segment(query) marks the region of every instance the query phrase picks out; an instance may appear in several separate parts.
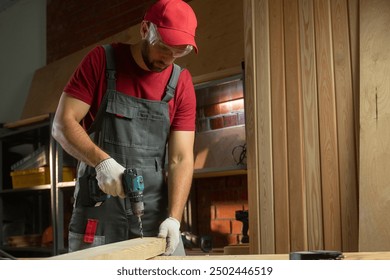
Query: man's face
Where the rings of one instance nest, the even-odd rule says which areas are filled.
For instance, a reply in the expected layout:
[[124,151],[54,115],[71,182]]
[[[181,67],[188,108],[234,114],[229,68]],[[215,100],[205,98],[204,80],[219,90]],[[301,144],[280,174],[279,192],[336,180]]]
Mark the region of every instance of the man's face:
[[145,37],[142,43],[141,51],[144,62],[151,71],[160,72],[162,71],[172,64],[176,58],[185,56],[191,52],[193,48],[191,45],[170,46],[164,43],[160,35],[157,30],[157,27],[153,23],[149,23],[143,22],[143,26],[142,26]]
[[149,40],[144,40],[142,43],[141,53],[145,64],[150,70],[156,72],[160,72],[164,70],[168,67],[173,63],[175,59],[172,55],[173,54],[169,50],[165,50],[155,45],[151,45],[148,41]]

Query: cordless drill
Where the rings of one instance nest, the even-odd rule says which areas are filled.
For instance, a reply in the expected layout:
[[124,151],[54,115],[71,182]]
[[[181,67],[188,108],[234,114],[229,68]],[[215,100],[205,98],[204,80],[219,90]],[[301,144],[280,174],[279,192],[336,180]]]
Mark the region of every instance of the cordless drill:
[[[143,176],[138,174],[136,169],[130,169],[125,169],[122,177],[122,181],[124,193],[130,202],[130,209],[132,214],[138,218],[139,225],[139,229],[141,238],[143,237],[143,227],[141,218],[144,213],[144,204],[143,199],[144,183]],[[91,206],[98,207],[107,200],[110,196],[105,193],[99,188],[98,183],[94,176],[90,178],[89,183],[88,194],[83,195],[79,196],[82,198],[78,202],[80,205],[89,207]],[[86,188],[81,188],[80,192],[86,191]]]
[[144,213],[144,204],[143,199],[144,183],[142,175],[138,175],[136,169],[126,169],[123,174],[122,181],[123,186],[125,195],[129,198],[132,212],[138,218],[140,235],[143,239],[143,227],[141,218]]

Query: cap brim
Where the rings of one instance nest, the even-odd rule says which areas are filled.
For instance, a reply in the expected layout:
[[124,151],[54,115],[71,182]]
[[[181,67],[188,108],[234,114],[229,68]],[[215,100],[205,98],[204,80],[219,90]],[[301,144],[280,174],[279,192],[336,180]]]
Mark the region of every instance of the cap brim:
[[198,49],[193,35],[180,31],[172,29],[157,27],[160,35],[163,41],[167,44],[173,46],[185,45],[189,45],[193,46],[196,53],[198,53]]

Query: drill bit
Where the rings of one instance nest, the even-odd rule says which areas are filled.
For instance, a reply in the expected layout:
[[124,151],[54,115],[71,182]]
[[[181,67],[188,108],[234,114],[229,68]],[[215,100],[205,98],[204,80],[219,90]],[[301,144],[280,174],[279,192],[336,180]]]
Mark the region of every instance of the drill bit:
[[143,237],[143,226],[141,218],[141,216],[138,216],[139,228],[140,236],[142,240]]

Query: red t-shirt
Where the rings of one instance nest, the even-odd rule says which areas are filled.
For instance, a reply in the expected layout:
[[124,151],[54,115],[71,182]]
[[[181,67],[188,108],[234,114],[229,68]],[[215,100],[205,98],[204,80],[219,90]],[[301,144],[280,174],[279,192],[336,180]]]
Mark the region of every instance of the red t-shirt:
[[[165,94],[165,89],[172,71],[172,65],[165,70],[159,73],[144,70],[137,65],[133,58],[128,44],[117,43],[113,45],[116,68],[116,90],[125,94],[136,97],[151,100],[162,100]],[[106,62],[104,49],[101,45],[91,50],[84,58],[71,77],[64,90],[67,94],[80,100],[90,105],[90,110],[83,120],[83,125],[87,130],[93,121],[106,90],[107,85],[105,72]],[[176,89],[175,97],[168,102],[171,125],[171,130],[195,131],[196,99],[191,76],[188,70],[185,69],[180,75]]]

